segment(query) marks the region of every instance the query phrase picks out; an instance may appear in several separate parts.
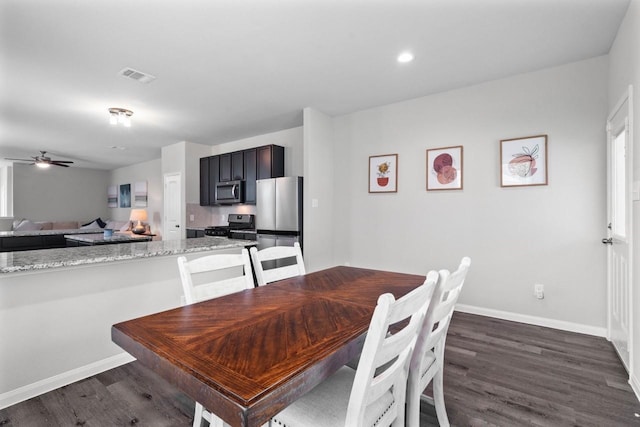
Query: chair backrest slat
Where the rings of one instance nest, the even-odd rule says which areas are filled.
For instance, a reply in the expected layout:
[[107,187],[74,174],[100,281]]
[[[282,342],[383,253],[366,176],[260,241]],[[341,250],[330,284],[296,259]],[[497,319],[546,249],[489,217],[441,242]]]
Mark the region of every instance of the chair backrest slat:
[[[259,250],[253,246],[250,251],[258,285],[263,286],[270,283],[288,278],[306,274],[304,263],[300,246],[298,242],[294,242],[294,246],[279,246],[271,247]],[[281,266],[277,265],[272,268],[265,269],[263,263],[276,263],[281,262],[286,259],[295,259],[294,263]]]
[[[184,256],[178,257],[178,263],[181,280],[186,303],[190,304],[226,295],[254,287],[251,263],[247,249],[242,249],[241,254],[215,254],[202,257],[189,261]],[[214,281],[208,280],[195,284],[193,279],[195,275],[218,274],[218,278]]]

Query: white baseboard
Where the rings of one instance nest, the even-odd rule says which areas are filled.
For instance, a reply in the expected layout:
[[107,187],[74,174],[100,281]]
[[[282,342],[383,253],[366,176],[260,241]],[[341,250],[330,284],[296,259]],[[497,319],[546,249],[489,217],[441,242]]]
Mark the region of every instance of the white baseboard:
[[125,364],[135,360],[132,356],[124,352],[119,354],[48,378],[18,388],[4,393],[0,394],[0,410],[5,408],[56,389],[99,373]]
[[606,328],[604,328],[557,320],[509,312],[461,304],[457,304],[455,310],[466,313],[479,315],[534,325],[584,334],[601,337],[606,337]]
[[637,398],[639,402],[640,400],[640,379],[638,378],[635,375],[630,377],[629,382],[629,383]]

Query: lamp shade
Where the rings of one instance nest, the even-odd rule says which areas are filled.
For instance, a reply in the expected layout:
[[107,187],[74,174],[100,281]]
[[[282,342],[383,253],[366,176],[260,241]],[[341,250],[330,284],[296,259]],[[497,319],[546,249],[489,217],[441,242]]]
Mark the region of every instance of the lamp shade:
[[147,221],[147,211],[144,209],[131,209],[130,220],[134,222],[134,225],[131,231],[135,234],[145,234],[146,228],[142,223],[142,221]]
[[147,221],[148,217],[147,215],[147,211],[144,209],[133,209],[131,210],[130,219],[132,221]]

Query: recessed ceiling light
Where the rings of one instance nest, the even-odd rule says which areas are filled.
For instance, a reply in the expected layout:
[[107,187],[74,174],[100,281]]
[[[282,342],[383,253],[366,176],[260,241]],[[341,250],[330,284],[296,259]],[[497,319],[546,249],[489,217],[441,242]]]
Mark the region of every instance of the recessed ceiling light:
[[397,57],[397,61],[400,63],[407,63],[413,61],[414,57],[414,55],[410,52],[403,52]]

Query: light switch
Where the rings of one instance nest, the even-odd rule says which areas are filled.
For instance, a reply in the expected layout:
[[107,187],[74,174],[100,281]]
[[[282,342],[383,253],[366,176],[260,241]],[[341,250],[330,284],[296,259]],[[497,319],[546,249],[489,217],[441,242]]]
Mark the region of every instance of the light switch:
[[190,214],[189,218],[191,223],[192,222],[193,222],[195,218],[194,214]]
[[318,208],[319,203],[318,199],[315,199],[315,198],[311,200],[311,207],[314,208]]
[[640,181],[634,181],[633,183],[632,200],[635,201],[640,201]]

